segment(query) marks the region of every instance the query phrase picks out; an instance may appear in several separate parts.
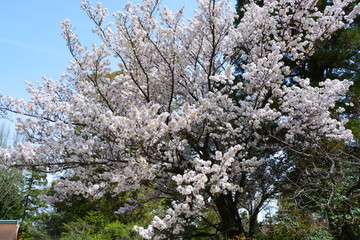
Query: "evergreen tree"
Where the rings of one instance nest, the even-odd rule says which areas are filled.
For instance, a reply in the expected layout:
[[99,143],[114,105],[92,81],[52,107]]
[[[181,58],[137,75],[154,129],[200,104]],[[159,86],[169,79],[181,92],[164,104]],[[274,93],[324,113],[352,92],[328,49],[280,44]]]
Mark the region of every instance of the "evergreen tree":
[[[298,155],[293,152],[287,152],[285,161],[291,171],[277,183],[273,185],[282,198],[286,196],[291,203],[296,203],[295,207],[308,214],[317,213],[329,220],[331,233],[338,239],[359,239],[360,230],[358,226],[360,217],[358,196],[359,190],[359,170],[358,166],[360,159],[356,156],[360,156],[359,147],[359,139],[360,117],[359,113],[360,81],[359,69],[360,65],[360,17],[358,16],[353,22],[345,28],[339,30],[329,39],[317,43],[317,49],[314,54],[306,58],[302,64],[298,64],[290,59],[284,59],[288,64],[294,66],[291,77],[309,78],[313,86],[318,86],[319,82],[329,79],[349,79],[354,83],[351,90],[338,106],[346,109],[340,113],[332,112],[339,119],[348,118],[348,125],[352,130],[355,136],[354,140],[350,143],[334,142],[325,142],[314,152]],[[237,0],[238,19],[236,19],[235,24],[239,23],[244,13],[243,6],[249,2],[245,0]],[[322,10],[331,5],[333,1],[317,1],[317,7]],[[245,62],[239,62],[237,68],[239,73],[238,81],[243,81],[241,77],[243,72],[241,66]],[[286,79],[283,85],[296,84],[290,79]],[[257,178],[257,182],[263,182],[264,178]],[[255,1],[260,5],[265,1]],[[359,4],[358,0],[352,4]],[[249,198],[254,201],[255,197]],[[293,183],[288,185],[287,181]]]

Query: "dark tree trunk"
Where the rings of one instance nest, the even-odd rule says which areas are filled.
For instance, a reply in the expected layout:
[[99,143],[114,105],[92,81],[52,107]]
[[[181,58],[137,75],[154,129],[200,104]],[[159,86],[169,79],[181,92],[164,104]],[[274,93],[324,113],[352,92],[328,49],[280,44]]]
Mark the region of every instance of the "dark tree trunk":
[[259,212],[259,208],[257,208],[254,213],[250,216],[249,221],[249,231],[247,237],[251,237],[250,238],[254,237],[255,234],[258,227],[258,222],[257,220]]
[[244,235],[245,235],[245,231],[242,225],[242,221],[235,203],[233,200],[232,196],[230,194],[226,195],[222,194],[215,199],[215,204],[219,213],[221,220],[219,231],[220,231],[224,238],[233,238],[237,236]]
[[342,240],[353,240],[360,239],[360,237],[358,233],[356,232],[356,228],[353,224],[345,223],[343,227],[342,226],[342,230],[340,238]]

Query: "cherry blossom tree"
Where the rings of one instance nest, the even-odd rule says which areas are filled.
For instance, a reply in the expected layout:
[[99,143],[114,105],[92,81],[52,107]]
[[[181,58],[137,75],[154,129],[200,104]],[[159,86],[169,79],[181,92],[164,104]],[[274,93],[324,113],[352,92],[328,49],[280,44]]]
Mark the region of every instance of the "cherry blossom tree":
[[[11,166],[36,168],[47,172],[66,171],[64,179],[55,186],[60,199],[71,193],[99,198],[111,190],[114,194],[138,189],[143,185],[155,190],[158,196],[170,200],[166,210],[160,211],[147,228],[135,227],[140,235],[147,239],[158,239],[201,236],[208,238],[212,236],[234,237],[246,232],[239,211],[244,176],[287,151],[306,154],[306,149],[314,148],[324,139],[350,140],[353,134],[344,127],[345,119],[334,119],[331,114],[336,102],[342,99],[352,82],[326,79],[317,88],[310,85],[309,79],[289,78],[294,66],[286,65],[285,58],[299,65],[312,54],[319,42],[330,37],[333,32],[351,22],[360,9],[359,4],[347,15],[343,10],[352,0],[334,1],[322,11],[316,8],[316,0],[265,0],[261,6],[252,1],[245,5],[240,22],[234,27],[235,11],[228,0],[198,0],[198,9],[192,19],[184,20],[182,9],[176,13],[161,7],[159,1],[145,0],[140,4],[127,3],[121,11],[113,14],[114,22],[107,23],[108,10],[99,3],[94,5],[85,0],[80,4],[95,25],[94,32],[102,39],[102,44],[89,48],[82,46],[68,19],[62,22],[63,34],[73,58],[67,73],[58,81],[46,78],[41,82],[29,84],[28,92],[33,96],[28,102],[8,96],[0,96],[0,109],[28,116],[17,120],[17,131],[26,136],[27,143],[19,143],[17,147],[0,151],[0,157]],[[208,220],[205,213],[210,209],[217,213],[218,222],[214,223]],[[233,64],[242,62],[240,79],[233,74]],[[207,224],[213,231],[203,231],[200,226]],[[196,232],[186,230],[199,228]]]

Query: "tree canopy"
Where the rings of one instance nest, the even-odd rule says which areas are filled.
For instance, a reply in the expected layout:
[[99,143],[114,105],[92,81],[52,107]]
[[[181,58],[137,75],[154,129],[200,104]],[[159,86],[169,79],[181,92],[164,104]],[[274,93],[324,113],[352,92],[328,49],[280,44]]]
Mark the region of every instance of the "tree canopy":
[[[14,148],[0,150],[0,157],[11,166],[36,169],[47,172],[64,171],[64,178],[55,185],[56,197],[61,200],[74,193],[83,196],[98,199],[108,193],[118,194],[137,190],[143,186],[153,190],[146,197],[165,201],[163,207],[153,211],[157,214],[147,228],[139,226],[135,228],[142,237],[149,239],[212,237],[232,238],[247,232],[238,210],[245,205],[244,194],[262,190],[266,193],[273,185],[251,185],[251,178],[257,170],[258,177],[266,175],[269,168],[285,170],[282,159],[284,155],[295,153],[306,157],[326,140],[352,141],[352,132],[345,127],[346,117],[338,118],[331,113],[343,111],[336,103],[348,101],[344,96],[353,82],[325,79],[313,87],[309,78],[293,75],[314,52],[319,42],[329,38],[334,32],[352,22],[360,8],[359,4],[348,9],[349,1],[334,1],[322,9],[318,8],[315,0],[281,0],[251,1],[244,5],[238,23],[234,26],[235,12],[227,0],[198,0],[198,10],[193,18],[185,22],[182,10],[175,12],[160,7],[159,1],[143,0],[142,4],[127,3],[122,10],[114,14],[112,23],[107,22],[108,10],[99,3],[95,5],[83,0],[82,7],[94,24],[94,32],[98,34],[103,43],[90,49],[82,45],[69,20],[62,22],[63,34],[73,58],[67,73],[58,81],[47,79],[29,86],[28,90],[32,95],[28,102],[8,96],[0,96],[0,109],[30,117],[18,120],[17,126],[20,133],[26,136],[26,143],[20,143]],[[217,218],[209,217],[211,211],[216,213]],[[234,65],[241,63],[235,74]]]

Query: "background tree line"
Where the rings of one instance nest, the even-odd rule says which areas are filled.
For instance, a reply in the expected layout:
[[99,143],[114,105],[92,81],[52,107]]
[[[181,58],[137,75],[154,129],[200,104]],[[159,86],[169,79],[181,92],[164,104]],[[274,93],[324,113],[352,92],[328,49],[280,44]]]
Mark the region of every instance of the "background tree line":
[[[354,135],[354,140],[350,142],[327,141],[314,151],[303,154],[296,154],[292,152],[284,153],[284,169],[260,170],[260,176],[258,186],[265,186],[264,181],[273,186],[266,196],[262,190],[261,195],[265,198],[272,198],[277,199],[279,206],[279,211],[273,216],[263,222],[264,226],[259,227],[257,221],[249,225],[250,237],[257,235],[260,228],[264,230],[259,232],[263,239],[360,239],[360,204],[360,161],[360,82],[359,74],[360,58],[360,30],[359,26],[360,20],[359,15],[352,24],[336,32],[331,39],[318,43],[318,48],[312,56],[308,58],[291,73],[293,77],[298,76],[310,79],[313,86],[318,86],[319,82],[328,79],[350,79],[354,83],[346,98],[337,106],[345,109],[344,111],[332,113],[339,119],[348,118],[347,127],[351,129]],[[239,19],[235,20],[235,24],[240,20],[243,14],[242,7],[249,1],[243,0],[237,0],[237,8]],[[322,0],[318,2],[317,8],[323,9],[333,1]],[[257,211],[248,210],[248,217],[257,219]],[[268,180],[264,180],[263,175],[264,171],[269,173]],[[241,73],[241,62],[237,69]],[[255,194],[249,198],[254,202]],[[255,1],[261,5],[263,1]],[[253,228],[254,235],[250,232]],[[264,204],[260,200],[260,205]]]

